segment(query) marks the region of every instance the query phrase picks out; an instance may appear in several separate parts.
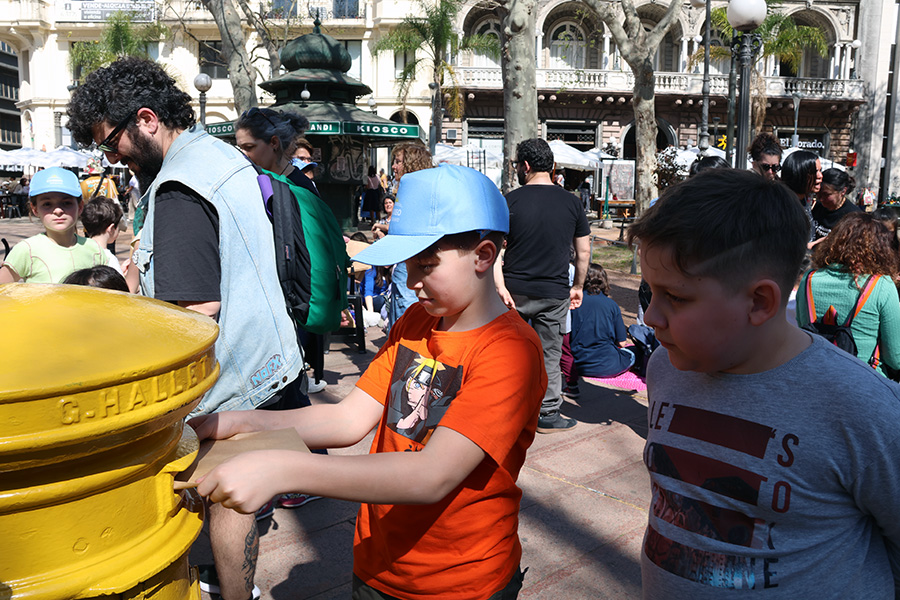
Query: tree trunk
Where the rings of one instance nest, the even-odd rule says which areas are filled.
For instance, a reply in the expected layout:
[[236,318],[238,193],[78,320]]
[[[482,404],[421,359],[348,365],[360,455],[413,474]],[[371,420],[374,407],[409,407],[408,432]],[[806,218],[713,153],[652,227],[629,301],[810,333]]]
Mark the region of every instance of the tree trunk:
[[[247,0],[237,0],[238,4],[247,20],[255,29],[268,56],[270,68],[269,78],[275,78],[281,65],[280,56],[280,50],[270,34],[260,16],[254,13]],[[288,13],[284,18],[288,22],[291,15]]]
[[499,4],[498,13],[501,18],[501,59],[505,123],[504,132],[504,166],[501,183],[503,193],[507,193],[517,184],[512,162],[515,158],[516,147],[521,141],[538,136],[539,132],[536,85],[535,34],[535,24],[537,0],[505,0]]
[[655,176],[657,165],[656,155],[657,149],[656,139],[658,132],[655,114],[655,73],[648,57],[642,64],[631,66],[635,77],[633,96],[633,110],[635,119],[636,165],[636,196],[635,200],[637,214],[641,214],[649,205],[650,201],[658,195],[658,191]]
[[433,75],[433,82],[435,83],[434,98],[432,102],[432,113],[431,117],[433,126],[434,141],[432,145],[442,142],[443,99],[442,68],[444,63],[443,54],[438,51],[434,66]]
[[259,104],[255,95],[255,86],[256,74],[246,49],[246,43],[240,16],[231,0],[202,0],[205,7],[211,13],[220,33],[222,41],[222,52],[224,60],[228,68],[229,78],[233,89],[235,108],[239,114]]

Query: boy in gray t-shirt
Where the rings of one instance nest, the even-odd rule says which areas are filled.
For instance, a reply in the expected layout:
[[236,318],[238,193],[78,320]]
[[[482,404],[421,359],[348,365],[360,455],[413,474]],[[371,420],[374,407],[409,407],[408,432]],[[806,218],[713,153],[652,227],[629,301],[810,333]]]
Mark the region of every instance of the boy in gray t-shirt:
[[806,249],[808,225],[795,195],[780,183],[767,181],[749,172],[710,170],[672,188],[632,226],[628,238],[640,241],[642,274],[654,293],[644,318],[662,344],[651,360],[649,371],[649,429],[644,458],[651,477],[653,497],[642,552],[643,595],[645,599],[718,599],[758,592],[751,597],[796,599],[849,598],[894,599],[900,577],[900,387],[877,375],[868,365],[788,323],[784,308]]

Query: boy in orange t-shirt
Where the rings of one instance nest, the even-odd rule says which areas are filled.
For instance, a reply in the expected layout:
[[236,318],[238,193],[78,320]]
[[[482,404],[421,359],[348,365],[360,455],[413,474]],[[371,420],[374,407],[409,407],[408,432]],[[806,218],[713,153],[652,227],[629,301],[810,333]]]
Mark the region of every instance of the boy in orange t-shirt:
[[253,512],[278,493],[299,492],[361,502],[354,542],[354,597],[468,600],[516,597],[522,581],[521,546],[516,532],[521,491],[515,484],[527,450],[533,441],[541,400],[547,384],[540,342],[533,330],[503,304],[494,286],[493,265],[508,224],[507,203],[491,181],[477,171],[451,164],[406,175],[402,179],[389,235],[355,256],[356,261],[383,266],[405,260],[409,271],[408,285],[420,299],[394,326],[386,342],[352,391],[337,405],[318,405],[286,412],[230,412],[198,417],[190,422],[201,438],[227,438],[237,433],[293,426],[311,448],[351,446],[378,427],[368,456],[330,456],[281,451],[249,452],[220,465],[200,481],[199,492],[214,501],[244,513]]

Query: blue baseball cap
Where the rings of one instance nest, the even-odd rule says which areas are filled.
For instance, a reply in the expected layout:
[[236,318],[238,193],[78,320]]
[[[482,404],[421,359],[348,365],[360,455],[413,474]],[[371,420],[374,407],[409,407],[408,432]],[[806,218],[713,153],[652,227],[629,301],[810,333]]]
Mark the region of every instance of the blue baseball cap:
[[294,158],[291,163],[302,172],[308,168],[313,167],[313,168],[317,166],[317,162],[307,162],[300,159]]
[[51,167],[40,171],[32,177],[29,190],[29,195],[33,197],[44,193],[55,192],[63,193],[77,198],[82,196],[82,190],[77,177],[74,173],[60,167]]
[[355,256],[354,260],[366,264],[382,266],[403,262],[426,249],[446,235],[477,230],[509,233],[509,213],[506,200],[491,180],[483,174],[471,168],[444,163],[437,167],[402,175],[387,235]]

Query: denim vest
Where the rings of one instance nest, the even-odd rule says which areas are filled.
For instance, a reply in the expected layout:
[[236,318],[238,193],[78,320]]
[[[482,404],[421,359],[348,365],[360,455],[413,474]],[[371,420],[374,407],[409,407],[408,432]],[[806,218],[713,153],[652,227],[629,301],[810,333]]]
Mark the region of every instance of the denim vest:
[[228,410],[251,409],[264,404],[277,391],[296,379],[304,364],[294,324],[288,315],[276,272],[272,227],[266,215],[254,168],[237,149],[208,135],[199,125],[180,133],[168,149],[160,172],[147,194],[148,208],[137,253],[142,293],[154,298],[154,243],[155,197],[160,186],[166,182],[178,182],[193,190],[215,207],[219,218],[219,254],[221,266],[221,307],[219,315],[219,336],[215,344],[215,353],[220,365],[220,375],[215,385],[204,397],[192,415]]

